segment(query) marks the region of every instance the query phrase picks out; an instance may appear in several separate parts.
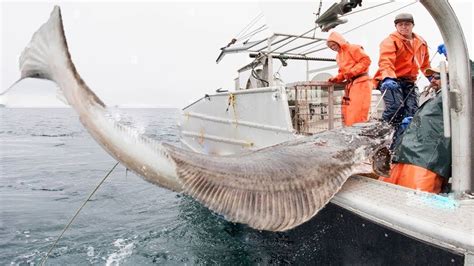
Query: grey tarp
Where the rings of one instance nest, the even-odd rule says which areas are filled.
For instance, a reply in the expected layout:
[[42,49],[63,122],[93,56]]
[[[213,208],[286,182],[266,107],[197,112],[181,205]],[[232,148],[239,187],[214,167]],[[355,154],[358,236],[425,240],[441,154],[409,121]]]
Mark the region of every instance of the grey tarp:
[[399,145],[395,148],[394,155],[392,159],[394,162],[411,164],[425,168],[443,177],[448,178],[451,176],[451,139],[443,137],[443,114],[441,93],[438,93],[434,98],[426,102],[422,105],[414,116],[412,121],[406,130]]

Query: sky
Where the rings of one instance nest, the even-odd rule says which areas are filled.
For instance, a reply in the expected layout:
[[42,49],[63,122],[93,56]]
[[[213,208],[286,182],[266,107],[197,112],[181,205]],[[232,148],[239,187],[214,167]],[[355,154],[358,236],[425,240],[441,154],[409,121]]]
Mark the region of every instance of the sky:
[[[19,78],[18,58],[36,30],[48,19],[54,3],[61,7],[66,36],[73,61],[81,76],[92,90],[109,106],[138,107],[167,107],[182,108],[207,93],[212,93],[219,88],[232,90],[238,69],[251,61],[246,54],[227,54],[218,65],[215,61],[221,48],[240,33],[261,12],[263,16],[254,27],[266,24],[270,29],[260,33],[260,37],[275,32],[300,34],[314,27],[315,15],[319,6],[319,0],[302,2],[288,1],[273,2],[269,1],[169,2],[126,2],[122,1],[84,2],[57,1],[47,2],[12,2],[0,1],[0,56],[1,60],[0,91],[4,91]],[[373,61],[369,73],[374,74],[377,68],[379,43],[394,30],[393,19],[399,12],[411,12],[415,19],[415,32],[421,35],[428,43],[431,55],[435,54],[437,46],[443,41],[434,21],[419,2],[344,35],[349,42],[362,45]],[[57,107],[66,106],[56,96],[56,87],[54,83],[42,80],[27,79],[19,83],[6,96],[0,96],[0,102],[10,107]],[[457,15],[464,32],[471,58],[473,58],[473,5],[471,1],[451,0],[451,4]],[[398,1],[368,11],[348,16],[349,22],[336,28],[337,32],[345,32],[369,20],[390,12],[412,1]],[[304,62],[289,61],[289,66],[282,68],[280,62],[276,60],[274,68],[285,82],[304,80],[306,76]],[[316,56],[335,57],[333,51],[325,50]],[[363,8],[387,1],[364,1]],[[431,64],[435,67],[443,57],[436,55]],[[335,1],[323,1],[322,12]],[[310,69],[332,64],[311,63]],[[325,38],[328,34],[318,30],[315,35]],[[325,71],[334,74],[336,70]],[[259,39],[256,35],[252,40]]]

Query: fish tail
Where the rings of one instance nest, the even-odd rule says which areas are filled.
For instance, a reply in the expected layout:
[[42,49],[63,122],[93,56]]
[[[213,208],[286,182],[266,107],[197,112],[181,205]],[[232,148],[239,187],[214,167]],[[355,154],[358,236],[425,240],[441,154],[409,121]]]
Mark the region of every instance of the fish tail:
[[[21,74],[20,80],[27,78],[33,78],[44,79],[52,81],[59,85],[67,101],[70,105],[74,105],[75,95],[77,95],[74,90],[84,90],[89,100],[105,108],[105,105],[86,85],[78,73],[72,61],[64,31],[60,7],[55,5],[48,21],[41,26],[34,34],[31,40],[20,56],[19,63]],[[79,86],[61,86],[72,81]],[[66,87],[70,91],[64,91]]]

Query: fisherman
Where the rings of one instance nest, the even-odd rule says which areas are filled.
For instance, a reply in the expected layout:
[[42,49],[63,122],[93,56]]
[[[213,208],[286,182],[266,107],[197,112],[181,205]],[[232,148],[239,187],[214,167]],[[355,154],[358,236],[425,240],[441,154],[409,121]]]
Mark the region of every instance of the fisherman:
[[370,78],[367,73],[371,62],[370,58],[364,51],[362,46],[348,43],[341,34],[332,31],[327,41],[327,46],[332,50],[337,52],[336,60],[339,68],[338,73],[335,77],[328,79],[328,82],[337,83],[346,82],[341,109],[343,124],[346,126],[350,126],[355,123],[363,122],[367,122],[371,100],[371,96],[372,86]]
[[401,125],[402,120],[406,117],[412,117],[415,113],[418,107],[418,99],[416,82],[419,70],[424,73],[430,66],[427,44],[423,38],[413,32],[414,22],[413,15],[406,13],[401,13],[396,16],[394,21],[396,30],[380,43],[380,47],[379,68],[374,77],[375,84],[382,93],[385,105],[385,109],[382,115],[383,120],[390,123],[395,127],[395,131],[390,149],[393,150],[397,143],[399,138],[403,132]]
[[451,175],[451,139],[444,137],[443,115],[441,90],[440,71],[434,68],[430,68],[426,70],[426,74],[431,76],[430,88],[432,92],[431,98],[422,104],[404,133],[400,139],[400,144],[395,148],[392,160],[393,164],[388,178],[380,177],[379,180],[427,192],[438,193],[442,191],[443,186],[447,181]]

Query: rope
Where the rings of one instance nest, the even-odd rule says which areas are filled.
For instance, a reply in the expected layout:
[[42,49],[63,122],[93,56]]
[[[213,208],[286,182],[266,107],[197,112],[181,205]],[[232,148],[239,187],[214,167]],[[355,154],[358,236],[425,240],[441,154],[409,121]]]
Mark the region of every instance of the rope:
[[199,135],[198,141],[201,146],[202,146],[205,140],[205,135],[204,128],[201,128]]
[[109,171],[98,184],[81,206],[76,212],[69,222],[65,227],[54,243],[51,246],[47,253],[43,258],[40,264],[43,266],[46,262],[51,252],[66,231],[78,215],[79,213],[86,204],[91,198],[98,189],[117,166],[119,163],[118,161]]
[[226,112],[228,112],[230,106],[232,106],[235,110],[235,95],[232,93],[230,93],[228,99],[228,105],[226,109]]
[[230,106],[232,106],[234,119],[235,123],[236,128],[237,127],[237,123],[238,121],[237,117],[236,104],[236,98],[235,94],[231,93],[229,95],[228,101],[228,105],[226,111],[227,113],[228,111]]

